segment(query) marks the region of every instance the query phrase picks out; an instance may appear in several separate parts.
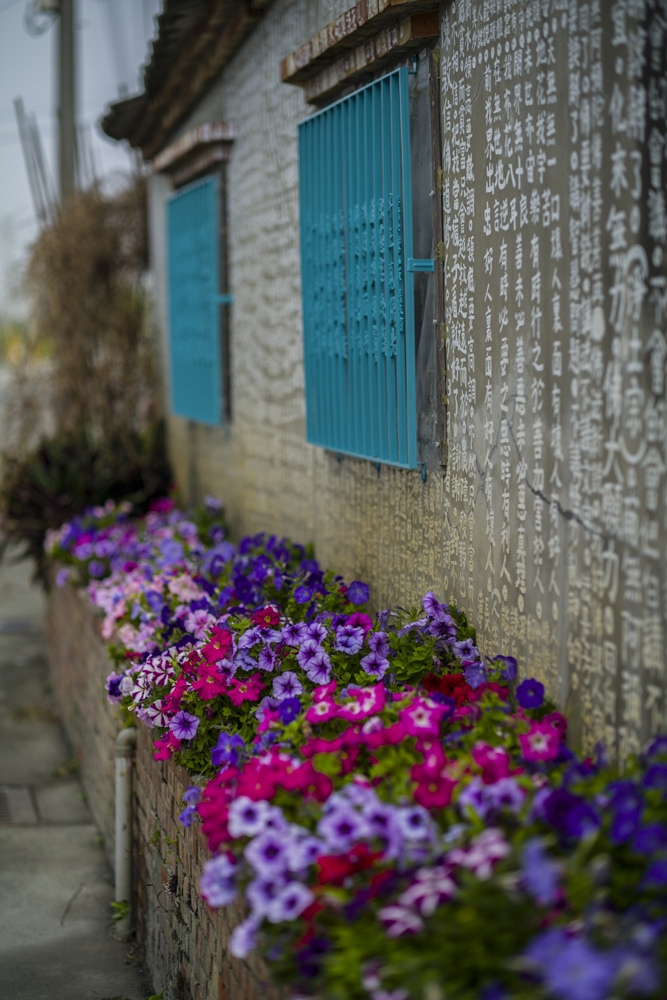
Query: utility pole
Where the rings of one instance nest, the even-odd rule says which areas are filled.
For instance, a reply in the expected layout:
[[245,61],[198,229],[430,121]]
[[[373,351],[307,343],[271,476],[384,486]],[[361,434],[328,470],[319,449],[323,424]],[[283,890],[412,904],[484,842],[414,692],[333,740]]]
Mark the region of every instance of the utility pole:
[[74,0],[59,0],[58,50],[59,122],[59,191],[61,208],[75,189],[76,137],[74,25]]

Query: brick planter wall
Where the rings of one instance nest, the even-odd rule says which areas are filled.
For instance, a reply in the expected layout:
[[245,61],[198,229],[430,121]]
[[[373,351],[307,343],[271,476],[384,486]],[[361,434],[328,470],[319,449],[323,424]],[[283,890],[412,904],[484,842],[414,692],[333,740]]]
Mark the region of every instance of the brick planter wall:
[[63,588],[51,587],[47,604],[47,627],[49,642],[49,666],[60,715],[80,765],[83,784],[94,819],[103,836],[107,858],[113,863],[115,844],[114,796],[115,774],[115,738],[122,725],[120,710],[107,701],[103,687],[105,678],[113,667],[99,634],[97,617],[84,592],[66,584]]
[[[139,724],[133,776],[133,845],[132,850],[133,908],[137,937],[156,992],[164,991],[164,1000],[284,1000],[284,993],[271,985],[265,966],[256,960],[241,961],[228,954],[229,935],[243,917],[241,908],[235,905],[211,911],[199,897],[198,887],[202,866],[210,855],[198,825],[185,829],[176,819],[184,807],[180,798],[190,782],[187,772],[169,762],[154,761],[151,732]],[[68,586],[51,590],[47,609],[51,674],[62,719],[79,760],[85,788],[109,858],[114,859],[114,739],[121,726],[120,711],[107,703],[103,682],[112,666],[98,632],[96,616],[84,593]]]
[[139,727],[134,777],[135,819],[133,861],[136,891],[137,933],[153,976],[156,992],[164,988],[164,1000],[278,1000],[283,994],[270,985],[268,974],[261,962],[237,960],[228,954],[228,943],[232,930],[244,918],[241,908],[234,905],[212,911],[199,897],[198,886],[203,865],[210,855],[198,824],[186,829],[176,819],[184,807],[180,798],[190,782],[188,772],[171,764],[154,760],[151,735],[145,727]]

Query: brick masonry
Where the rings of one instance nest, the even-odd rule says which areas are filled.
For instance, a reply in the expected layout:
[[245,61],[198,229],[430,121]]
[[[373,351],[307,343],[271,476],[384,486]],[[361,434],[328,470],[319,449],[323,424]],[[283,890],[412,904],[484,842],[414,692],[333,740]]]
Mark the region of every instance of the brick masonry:
[[[243,961],[230,956],[227,943],[234,928],[243,918],[242,907],[234,905],[217,910],[209,909],[198,894],[199,878],[209,852],[197,824],[186,830],[176,819],[184,807],[180,799],[190,782],[188,772],[168,762],[155,761],[150,731],[139,726],[133,778],[133,908],[137,937],[156,992],[163,991],[164,1000],[279,1000],[284,1000],[284,993],[273,986],[261,961]],[[102,683],[113,666],[98,632],[97,619],[84,594],[68,586],[50,591],[47,613],[51,676],[62,719],[77,756],[92,812],[103,836],[108,858],[114,858],[114,739],[122,724],[119,710],[108,704]]]
[[107,675],[113,668],[99,634],[95,614],[84,593],[70,586],[60,588],[52,587],[47,604],[47,628],[49,640],[49,665],[59,711],[79,764],[83,784],[94,819],[102,834],[108,859],[112,862],[115,848],[114,810],[115,762],[115,738],[122,725],[120,710],[107,702],[103,685]]

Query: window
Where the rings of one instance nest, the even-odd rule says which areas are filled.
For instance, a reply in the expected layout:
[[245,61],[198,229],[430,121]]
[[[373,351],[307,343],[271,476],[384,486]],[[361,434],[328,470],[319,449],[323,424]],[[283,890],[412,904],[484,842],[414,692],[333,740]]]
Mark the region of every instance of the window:
[[208,424],[220,424],[226,411],[225,373],[223,336],[224,308],[231,298],[220,291],[224,273],[224,256],[220,251],[220,236],[221,232],[220,179],[216,173],[177,191],[169,200],[167,207],[169,315],[172,413]]
[[334,450],[408,468],[418,465],[415,345],[414,271],[433,270],[433,261],[413,258],[409,72],[405,67],[379,79],[299,124],[300,211],[307,437],[310,442]]

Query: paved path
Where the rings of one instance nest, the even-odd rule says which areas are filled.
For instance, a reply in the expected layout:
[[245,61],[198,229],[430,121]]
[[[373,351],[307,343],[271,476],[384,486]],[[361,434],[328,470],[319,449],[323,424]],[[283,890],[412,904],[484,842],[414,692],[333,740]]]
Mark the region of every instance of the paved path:
[[54,710],[49,688],[41,591],[29,584],[30,566],[25,562],[12,567],[6,560],[0,564],[0,997],[4,1000],[144,1000],[152,994],[130,944],[115,941],[111,935],[112,876],[76,774],[75,760]]

